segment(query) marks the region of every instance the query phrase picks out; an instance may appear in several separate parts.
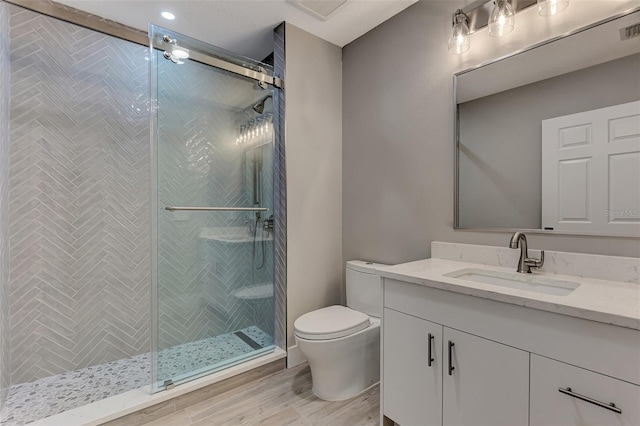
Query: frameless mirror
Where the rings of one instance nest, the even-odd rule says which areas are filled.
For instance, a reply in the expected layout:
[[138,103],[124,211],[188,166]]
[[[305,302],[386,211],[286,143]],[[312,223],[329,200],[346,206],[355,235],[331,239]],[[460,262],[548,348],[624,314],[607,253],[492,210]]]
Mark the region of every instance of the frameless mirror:
[[454,75],[454,93],[457,112],[456,129],[456,203],[454,223],[456,229],[523,229],[565,233],[628,236],[640,236],[640,37],[633,37],[633,26],[640,23],[640,10],[586,28],[527,50]]

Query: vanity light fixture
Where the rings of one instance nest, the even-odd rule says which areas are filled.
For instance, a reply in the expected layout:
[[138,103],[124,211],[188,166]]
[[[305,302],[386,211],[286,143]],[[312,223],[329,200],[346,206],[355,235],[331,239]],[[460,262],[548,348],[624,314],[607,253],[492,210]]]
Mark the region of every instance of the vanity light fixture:
[[449,40],[449,51],[453,54],[461,54],[469,50],[470,46],[469,35],[468,16],[459,8],[454,15],[454,23],[451,37]]
[[459,55],[469,50],[470,46],[470,35],[487,26],[490,37],[502,37],[512,32],[515,27],[515,15],[519,12],[537,4],[539,15],[544,16],[553,16],[563,11],[568,7],[570,0],[479,0],[463,9],[457,9],[453,15],[453,23],[452,34],[448,44],[450,53]]
[[538,9],[540,16],[554,16],[559,13],[566,9],[569,5],[569,0],[537,0]]
[[515,11],[511,4],[511,0],[495,0],[490,14],[488,23],[489,29],[489,35],[492,37],[501,37],[512,32],[515,26]]

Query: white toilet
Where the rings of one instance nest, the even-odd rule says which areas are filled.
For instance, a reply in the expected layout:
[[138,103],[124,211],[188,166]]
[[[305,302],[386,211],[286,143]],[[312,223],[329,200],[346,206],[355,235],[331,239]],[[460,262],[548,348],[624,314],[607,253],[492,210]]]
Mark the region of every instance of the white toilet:
[[380,277],[375,274],[375,268],[388,266],[361,261],[348,261],[346,268],[346,291],[347,307],[336,305],[309,312],[299,317],[294,323],[295,337],[298,347],[308,360],[312,375],[312,388],[315,395],[324,400],[335,401],[348,399],[360,393],[378,382],[380,377],[380,318],[382,311],[382,291]]

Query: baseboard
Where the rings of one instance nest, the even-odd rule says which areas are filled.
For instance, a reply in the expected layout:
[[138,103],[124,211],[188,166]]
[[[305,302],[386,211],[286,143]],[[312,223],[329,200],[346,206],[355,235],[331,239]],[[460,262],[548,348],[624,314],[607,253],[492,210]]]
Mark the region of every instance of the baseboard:
[[292,368],[303,363],[307,362],[306,358],[297,345],[288,348],[287,355],[287,368]]

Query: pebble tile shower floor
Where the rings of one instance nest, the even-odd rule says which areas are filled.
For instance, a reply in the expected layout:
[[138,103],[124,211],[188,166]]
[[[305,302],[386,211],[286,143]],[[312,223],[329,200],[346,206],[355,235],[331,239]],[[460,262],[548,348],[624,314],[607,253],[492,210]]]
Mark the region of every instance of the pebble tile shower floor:
[[[6,403],[0,415],[0,426],[19,426],[128,391],[150,384],[150,362],[148,353],[134,357],[61,374],[13,386],[8,391]],[[253,346],[265,347],[273,345],[273,338],[257,327],[251,326],[240,331],[256,343],[251,345],[233,333],[226,334],[161,350],[158,355],[158,369],[160,377],[172,377],[182,373],[203,368],[230,358],[254,351]]]

